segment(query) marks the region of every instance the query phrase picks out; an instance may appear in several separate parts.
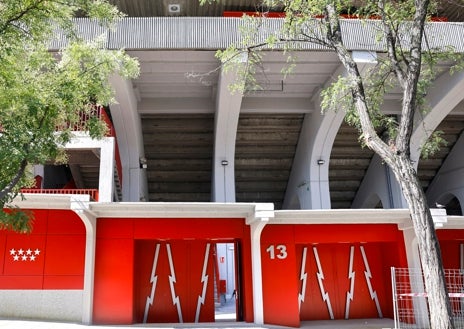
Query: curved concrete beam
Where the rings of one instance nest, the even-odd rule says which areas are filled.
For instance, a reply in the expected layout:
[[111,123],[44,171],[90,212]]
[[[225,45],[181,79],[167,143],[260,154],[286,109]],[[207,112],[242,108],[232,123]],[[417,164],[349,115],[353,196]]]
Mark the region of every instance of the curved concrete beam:
[[144,158],[144,148],[141,121],[137,108],[137,99],[131,81],[125,80],[119,76],[112,76],[110,81],[115,91],[115,96],[116,102],[110,105],[111,114],[116,131],[116,135],[121,156],[123,175],[122,189],[123,197],[123,201],[130,201],[137,202],[143,200],[148,200],[148,191],[146,174],[145,170],[140,168],[140,159]]
[[417,165],[419,160],[422,146],[431,134],[441,122],[464,98],[464,71],[451,75],[447,72],[443,73],[433,84],[427,96],[431,109],[425,116],[417,116],[417,119],[415,123],[415,129],[411,138],[411,158]]
[[[436,80],[427,97],[431,107],[431,111],[426,114],[422,119],[415,122],[415,130],[411,139],[411,158],[415,163],[417,167],[420,156],[420,151],[423,144],[440,123],[455,107],[460,101],[464,99],[464,73],[456,74],[450,77],[449,73],[444,73]],[[407,206],[397,182],[389,169],[383,166],[379,161],[378,157],[375,156],[357,193],[352,206],[354,208],[362,208],[367,206],[366,202],[370,197],[371,194],[377,194],[381,200],[384,208],[403,208]],[[432,197],[436,202],[436,195]]]
[[238,122],[243,95],[239,92],[232,93],[228,87],[235,82],[237,77],[235,72],[222,72],[219,78],[217,95],[214,134],[213,172],[212,177],[212,202],[235,202],[235,168],[234,164],[235,156],[235,146]]
[[[341,111],[329,111],[322,113],[320,106],[319,94],[314,101],[315,107],[311,114],[306,114],[302,126],[290,176],[283,205],[284,210],[294,208],[295,200],[299,200],[300,209],[330,209],[330,196],[328,176],[328,170],[330,155],[333,143],[340,126],[344,119],[345,113]],[[345,72],[344,67],[340,65],[332,76],[334,79]],[[332,82],[332,79],[326,84],[327,85]]]
[[381,202],[384,209],[399,208],[408,208],[402,195],[401,190],[395,179],[395,177],[389,168],[382,161],[379,156],[375,154],[372,159],[354,199],[352,203],[352,208],[373,208],[377,205],[371,203],[375,194]]
[[437,202],[443,202],[443,197],[449,194],[454,195],[459,201],[461,205],[461,209],[464,210],[463,205],[464,207],[464,135],[461,135],[456,142],[453,148],[450,152],[436,175],[428,187],[426,195],[430,206],[433,205]]

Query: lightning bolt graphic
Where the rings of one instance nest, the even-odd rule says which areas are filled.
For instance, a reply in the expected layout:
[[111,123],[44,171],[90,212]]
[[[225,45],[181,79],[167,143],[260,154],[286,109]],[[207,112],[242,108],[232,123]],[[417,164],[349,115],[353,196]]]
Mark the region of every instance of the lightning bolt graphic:
[[171,251],[170,244],[166,244],[171,275],[169,275],[169,279],[173,304],[177,306],[178,318],[179,316],[179,322],[181,323],[183,322],[181,306],[179,297],[177,296],[176,295],[174,287],[174,283],[176,283],[176,277],[175,275],[173,263]]
[[317,277],[321,293],[322,299],[326,302],[329,313],[332,320],[334,319],[334,317],[330,300],[329,294],[325,291],[322,280],[324,280],[324,275],[321,266],[317,250],[317,249],[314,245],[313,250],[318,269]]
[[299,299],[299,309],[301,309],[301,303],[304,302],[305,297],[306,285],[307,278],[307,274],[305,271],[306,265],[307,247],[304,247],[303,249],[302,262],[300,274],[300,281],[302,281],[302,284],[301,291],[299,294],[298,301]]
[[378,314],[380,318],[383,318],[382,312],[380,306],[378,298],[376,291],[373,291],[372,285],[370,280],[372,277],[370,269],[365,252],[364,247],[360,246],[361,251],[366,271],[363,273],[365,273],[366,283],[367,283],[370,294],[372,300],[374,300],[377,308]]
[[350,290],[351,291],[347,292],[346,300],[345,319],[349,319],[349,315],[350,301],[353,300],[354,294],[355,273],[353,270],[354,249],[354,246],[350,246],[350,257],[349,268],[348,277],[350,280]]
[[210,243],[207,243],[205,253],[203,267],[201,282],[203,282],[203,284],[202,295],[198,297],[197,307],[196,311],[195,322],[199,322],[199,320],[201,305],[204,305],[208,280],[208,275],[206,275],[207,268],[209,255],[210,247]]
[[154,258],[152,268],[150,283],[152,283],[152,287],[150,296],[147,296],[144,315],[143,323],[147,323],[148,314],[150,306],[153,304],[154,296],[156,288],[157,281],[157,277],[156,274],[155,276],[158,259],[159,254],[160,244],[157,244],[156,246]]

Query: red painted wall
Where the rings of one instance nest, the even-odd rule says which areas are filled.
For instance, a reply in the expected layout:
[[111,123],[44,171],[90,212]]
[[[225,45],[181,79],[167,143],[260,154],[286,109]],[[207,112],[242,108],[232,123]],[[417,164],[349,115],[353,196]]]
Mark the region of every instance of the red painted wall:
[[441,229],[437,231],[437,235],[440,242],[440,247],[442,255],[443,263],[445,269],[459,269],[461,265],[460,264],[460,245],[464,243],[464,230],[451,230]]
[[80,218],[72,210],[32,210],[35,216],[32,233],[28,234],[21,234],[4,230],[0,232],[0,289],[83,289],[84,264],[85,252],[85,227]]
[[[163,240],[163,254],[160,253],[160,262],[164,262],[160,269],[165,272],[163,278],[168,280],[162,284],[159,292],[165,296],[157,301],[163,300],[163,315],[150,313],[147,321],[166,322],[178,322],[177,308],[172,306],[172,298],[169,283],[169,266],[166,255],[166,242],[170,244],[173,258],[176,262],[176,273],[179,277],[179,282],[176,282],[176,291],[182,298],[188,312],[182,313],[184,322],[193,322],[195,315],[190,311],[196,308],[199,293],[198,289],[202,287],[201,276],[206,243],[214,239],[214,242],[239,240],[243,248],[242,266],[251,270],[250,247],[250,231],[241,218],[229,219],[202,218],[188,219],[183,218],[179,219],[115,219],[106,218],[97,220],[97,235],[94,302],[94,324],[126,324],[143,322],[142,311],[145,307],[147,289],[151,290],[152,284],[149,282],[139,283],[141,272],[150,273],[153,262],[154,242]],[[244,315],[246,321],[253,321],[252,316],[251,271],[246,271],[242,281],[244,289]],[[200,321],[210,320],[215,308],[206,307],[200,315]],[[192,261],[192,259],[201,259],[201,261]],[[206,292],[212,296],[212,290]]]
[[[349,318],[380,317],[392,317],[390,273],[390,266],[405,267],[406,263],[403,236],[396,225],[267,225],[262,234],[262,256],[264,315],[265,323],[298,327],[301,320],[333,319],[344,319],[347,314]],[[347,292],[354,296],[347,304]],[[372,298],[374,292],[377,298]],[[365,272],[369,272],[368,279]]]

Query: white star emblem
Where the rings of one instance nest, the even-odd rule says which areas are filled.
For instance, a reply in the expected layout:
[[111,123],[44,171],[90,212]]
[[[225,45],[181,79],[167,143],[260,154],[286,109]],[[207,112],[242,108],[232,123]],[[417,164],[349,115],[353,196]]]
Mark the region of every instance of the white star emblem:
[[22,255],[21,258],[22,261],[26,261],[28,257],[26,255]]
[[16,253],[16,251],[13,247],[10,251],[10,255],[15,255]]
[[30,248],[28,249],[27,249],[26,253],[27,255],[31,255],[32,254],[32,250]]
[[34,261],[36,257],[37,256],[32,255],[29,257],[30,261]]
[[13,257],[14,261],[18,261],[19,260],[19,256],[18,255],[14,255]]
[[23,255],[24,254],[24,250],[23,249],[19,249],[18,252],[19,255]]
[[39,255],[40,254],[40,250],[38,248],[36,249],[35,249],[34,253],[35,255]]

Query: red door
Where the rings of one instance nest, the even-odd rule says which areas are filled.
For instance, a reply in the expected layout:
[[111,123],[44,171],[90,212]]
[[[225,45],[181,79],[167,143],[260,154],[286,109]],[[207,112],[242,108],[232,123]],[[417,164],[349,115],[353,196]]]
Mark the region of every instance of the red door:
[[214,289],[213,244],[203,240],[137,240],[135,248],[135,292],[136,322],[155,323],[167,322],[171,323],[194,322],[214,322]]
[[338,319],[367,318],[383,318],[383,309],[387,308],[384,281],[386,279],[382,263],[381,244],[370,243],[372,244],[332,244],[296,245],[299,287],[299,304],[301,320]]

